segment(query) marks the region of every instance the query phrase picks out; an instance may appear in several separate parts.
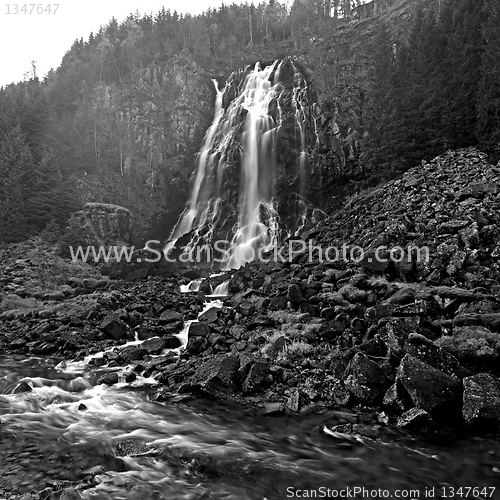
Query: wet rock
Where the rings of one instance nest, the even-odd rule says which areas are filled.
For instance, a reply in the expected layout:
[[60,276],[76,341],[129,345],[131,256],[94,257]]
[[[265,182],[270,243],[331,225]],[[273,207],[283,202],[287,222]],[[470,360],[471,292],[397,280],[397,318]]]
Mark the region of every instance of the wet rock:
[[[83,497],[82,497],[78,491],[73,488],[69,488],[62,490],[62,492],[57,496],[58,500],[82,500]],[[54,495],[54,500],[55,500],[56,497]]]
[[119,379],[118,373],[114,372],[110,372],[101,376],[98,380],[98,384],[101,384],[112,385],[117,383]]
[[192,323],[189,326],[188,333],[188,337],[206,337],[210,335],[211,331],[210,326],[206,323],[197,321]]
[[131,345],[119,350],[119,358],[125,363],[129,363],[133,361],[142,359],[148,354],[148,350],[144,349],[142,345]]
[[159,323],[161,324],[165,324],[173,322],[182,321],[184,317],[180,313],[176,311],[171,309],[166,309],[168,310],[163,311],[159,319]]
[[175,349],[181,346],[182,342],[180,338],[175,336],[165,336],[167,337],[163,337],[164,345],[165,349]]
[[269,369],[269,363],[263,360],[256,360],[251,363],[247,376],[246,376],[242,385],[242,390],[247,393],[254,392],[261,388]]
[[359,400],[363,403],[369,404],[382,397],[390,384],[384,372],[377,364],[362,353],[358,353],[351,359],[343,377],[345,387]]
[[17,394],[21,393],[30,392],[33,390],[31,386],[26,382],[22,381],[17,385],[13,391],[13,394]]
[[194,322],[189,325],[188,334],[188,339],[186,347],[186,350],[191,353],[196,354],[201,352],[205,350],[208,345],[208,339],[211,333],[211,330],[208,324],[201,322]]
[[152,338],[142,343],[141,346],[144,349],[150,354],[159,354],[164,348],[165,350],[166,342],[164,338],[163,338]]
[[237,382],[237,376],[240,362],[238,357],[229,355],[219,355],[211,358],[203,363],[196,371],[191,382],[192,386],[200,389],[207,394],[215,397],[232,393],[236,391],[238,387]]
[[121,339],[126,337],[128,329],[126,324],[121,320],[116,312],[108,315],[101,323],[100,328],[110,336],[116,339]]
[[200,322],[213,323],[217,323],[220,312],[220,308],[216,307],[211,307],[201,315],[197,318]]
[[420,408],[412,408],[399,417],[396,425],[400,428],[410,431],[420,431],[427,432],[435,430],[436,426],[430,414],[426,411]]
[[275,415],[279,415],[283,413],[285,408],[285,404],[278,402],[266,402],[264,405],[263,412],[262,410],[262,415],[270,416]]
[[146,453],[150,451],[150,447],[141,439],[127,439],[117,443],[115,450],[115,454],[119,457],[126,456],[132,456]]
[[406,353],[401,362],[395,379],[404,387],[417,407],[427,411],[431,411],[441,405],[457,400],[461,395],[461,384],[459,379],[450,376]]
[[463,416],[465,423],[478,429],[488,430],[498,428],[500,421],[500,381],[490,374],[482,373],[470,377],[466,377],[463,381],[464,390],[463,397]]

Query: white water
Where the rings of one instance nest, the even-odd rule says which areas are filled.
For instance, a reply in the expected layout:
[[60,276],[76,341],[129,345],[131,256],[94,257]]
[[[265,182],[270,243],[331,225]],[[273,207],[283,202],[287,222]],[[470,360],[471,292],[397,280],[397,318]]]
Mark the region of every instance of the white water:
[[[426,498],[425,492],[435,487],[439,497],[460,479],[462,485],[488,487],[488,495],[481,494],[478,498],[497,498],[498,487],[492,494],[492,487],[499,484],[500,440],[492,438],[466,440],[456,436],[440,445],[410,437],[390,429],[386,432],[369,412],[332,410],[300,417],[263,417],[246,409],[212,401],[187,401],[177,398],[162,404],[148,400],[146,390],[126,388],[120,385],[111,386],[95,385],[93,379],[68,375],[54,370],[52,361],[42,358],[10,357],[0,356],[0,414],[2,421],[0,448],[0,499],[42,489],[59,481],[81,481],[91,468],[98,467],[96,479],[79,492],[85,500],[128,500],[165,499],[174,500],[213,499],[269,500],[286,498],[291,488],[304,492],[321,488],[340,491],[362,486],[371,492],[381,489],[394,497],[394,491],[419,491],[419,498]],[[143,440],[142,448],[118,459],[117,446],[126,439]],[[355,421],[375,435],[370,437],[337,430],[332,426]],[[13,394],[13,390],[22,379],[33,386],[33,392]]]
[[[89,364],[92,359],[103,358],[106,352],[118,351],[132,345],[140,345],[147,340],[139,340],[136,333],[135,341],[130,341],[122,345],[112,347],[104,351],[102,351],[86,356],[83,360],[75,361],[62,361],[54,368],[64,373],[73,374],[82,373],[92,368]],[[180,347],[173,349],[164,349],[163,352],[157,355],[151,355],[152,358],[172,352],[178,354],[187,346],[189,326],[197,320],[189,320],[184,323],[182,330],[176,336],[180,339],[182,343]],[[205,302],[202,310],[198,315],[198,317],[214,306],[220,308],[224,305],[221,300],[210,300]],[[123,384],[124,374],[131,371],[134,368],[130,366],[123,366],[119,367],[115,366],[112,370],[119,373],[120,380]],[[138,386],[148,384],[157,384],[156,380],[152,378],[146,378],[138,376],[136,381],[131,385]],[[99,367],[100,370],[106,370],[107,364]]]
[[215,289],[211,295],[214,296],[227,296],[229,293],[229,286],[230,280],[226,280],[215,288]]
[[221,92],[215,82],[217,94],[214,119],[206,135],[198,157],[197,167],[189,203],[174,229],[164,250],[166,255],[170,252],[179,238],[192,231],[191,239],[184,251],[190,255],[189,261],[196,262],[201,259],[197,252],[204,245],[213,245],[215,236],[235,214],[233,206],[223,206],[227,200],[225,181],[235,174],[225,171],[234,167],[236,150],[240,157],[240,188],[236,223],[229,232],[230,245],[219,255],[202,253],[204,259],[211,261],[213,257],[219,258],[223,257],[225,269],[234,269],[256,258],[258,249],[267,250],[280,243],[283,234],[275,196],[276,166],[283,115],[281,107],[281,97],[285,90],[280,78],[282,69],[290,64],[293,68],[292,107],[295,131],[301,151],[297,160],[301,191],[305,186],[306,148],[304,131],[305,111],[302,102],[306,100],[306,88],[301,74],[290,61],[275,62],[262,70],[258,62],[246,77],[237,96],[223,108],[225,94],[234,88],[230,81]]

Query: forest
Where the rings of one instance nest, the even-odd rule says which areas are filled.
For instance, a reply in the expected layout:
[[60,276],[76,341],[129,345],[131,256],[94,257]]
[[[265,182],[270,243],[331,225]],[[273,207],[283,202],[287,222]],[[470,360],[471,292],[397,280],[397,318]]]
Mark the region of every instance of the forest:
[[[488,153],[495,163],[500,157],[500,3],[495,0],[374,0],[379,8],[368,17],[360,15],[359,3],[348,0],[296,0],[288,7],[276,0],[257,3],[227,4],[194,17],[163,9],[155,15],[132,14],[120,24],[114,19],[86,39],[75,40],[58,67],[41,80],[34,69],[27,80],[0,89],[0,243],[17,242],[44,231],[60,234],[70,215],[88,201],[116,203],[135,212],[135,241],[167,235],[187,198],[196,154],[213,112],[213,77],[222,83],[233,71],[254,63],[292,56],[306,69],[321,109],[334,109],[339,126],[344,130],[342,147],[348,148],[355,136],[357,147],[348,159],[362,168],[356,186],[368,186],[399,175],[404,171],[447,150],[474,145]],[[198,103],[184,102],[183,109],[172,110],[172,103],[179,101],[179,88],[188,96],[190,91],[201,97]],[[196,74],[196,80],[179,83],[179,74]],[[179,122],[179,116],[191,116],[191,126]]]

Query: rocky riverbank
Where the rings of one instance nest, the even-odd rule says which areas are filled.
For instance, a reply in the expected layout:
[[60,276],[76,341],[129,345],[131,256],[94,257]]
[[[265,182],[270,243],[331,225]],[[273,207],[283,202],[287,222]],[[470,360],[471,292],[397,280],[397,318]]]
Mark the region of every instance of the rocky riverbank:
[[[302,413],[331,406],[341,407],[360,406],[378,408],[380,421],[406,429],[432,431],[443,426],[461,427],[476,432],[497,431],[500,417],[500,167],[489,164],[485,155],[472,148],[449,153],[409,171],[402,178],[370,192],[353,197],[340,212],[303,237],[318,246],[354,249],[356,245],[366,250],[363,260],[356,262],[311,260],[307,249],[285,262],[252,262],[233,274],[223,308],[210,308],[198,318],[206,299],[202,292],[180,293],[179,286],[189,279],[152,277],[134,282],[106,279],[89,266],[68,264],[36,240],[1,251],[0,351],[78,359],[99,351],[108,350],[101,359],[92,359],[96,368],[127,366],[129,380],[140,374],[160,381],[155,397],[163,401],[178,393],[192,393],[236,400],[262,408],[263,413]],[[400,248],[405,259],[393,258],[381,263],[374,258],[377,247]],[[178,355],[165,350],[179,347],[178,335],[187,320],[195,320],[189,325],[187,347]],[[109,349],[137,338],[147,341],[115,352]],[[429,260],[419,260],[412,247],[429,248]],[[109,370],[100,382],[111,384],[119,379]],[[340,429],[344,432],[360,432],[349,423]],[[45,283],[34,278],[44,269]]]

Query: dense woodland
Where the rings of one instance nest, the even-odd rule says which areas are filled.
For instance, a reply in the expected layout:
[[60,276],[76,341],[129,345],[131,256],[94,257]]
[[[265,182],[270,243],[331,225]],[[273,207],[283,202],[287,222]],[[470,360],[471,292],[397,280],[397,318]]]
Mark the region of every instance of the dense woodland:
[[[131,209],[137,214],[136,238],[140,241],[166,225],[164,215],[173,201],[168,188],[174,175],[182,180],[176,186],[179,200],[173,212],[176,217],[187,195],[196,152],[211,118],[210,100],[205,107],[205,124],[184,144],[169,134],[170,118],[168,87],[156,92],[147,82],[153,68],[167,67],[178,54],[187,54],[210,76],[228,77],[231,72],[253,62],[291,56],[309,70],[309,76],[322,109],[334,109],[346,141],[355,134],[359,145],[354,161],[362,165],[363,181],[368,184],[389,178],[422,161],[452,148],[478,144],[496,160],[500,155],[500,2],[493,0],[384,0],[375,17],[363,18],[356,9],[357,3],[347,0],[295,0],[290,8],[275,0],[255,4],[225,5],[196,17],[163,10],[152,16],[131,15],[120,24],[114,19],[87,40],[76,40],[57,69],[40,81],[34,69],[29,80],[0,89],[0,242],[14,242],[44,231],[53,232],[64,226],[69,215],[88,201],[114,202]],[[154,111],[140,115],[145,127],[156,120],[162,132],[158,158],[149,157],[145,147],[135,149],[124,116],[141,101],[154,102]],[[100,106],[104,94],[113,96],[111,104]],[[124,160],[124,148],[129,149],[127,164]]]

